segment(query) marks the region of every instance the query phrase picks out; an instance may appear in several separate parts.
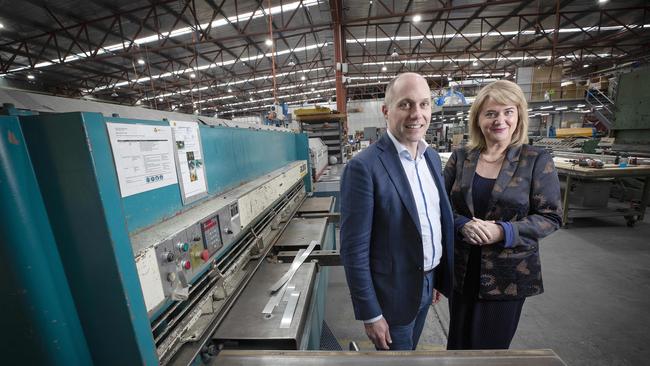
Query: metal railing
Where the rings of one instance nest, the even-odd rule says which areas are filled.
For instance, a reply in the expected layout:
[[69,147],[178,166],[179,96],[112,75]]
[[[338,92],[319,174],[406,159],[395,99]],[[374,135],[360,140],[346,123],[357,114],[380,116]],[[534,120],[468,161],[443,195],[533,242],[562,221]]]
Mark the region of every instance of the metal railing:
[[599,90],[595,89],[591,89],[587,91],[585,100],[590,107],[594,115],[598,118],[600,122],[606,126],[608,130],[612,130],[615,118],[614,109],[614,102],[606,95]]

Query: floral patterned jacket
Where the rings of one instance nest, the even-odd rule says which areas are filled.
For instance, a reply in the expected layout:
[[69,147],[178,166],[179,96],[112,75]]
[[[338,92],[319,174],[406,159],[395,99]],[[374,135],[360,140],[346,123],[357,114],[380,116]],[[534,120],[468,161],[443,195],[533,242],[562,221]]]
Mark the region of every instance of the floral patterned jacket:
[[[557,230],[561,225],[562,211],[559,180],[551,155],[542,149],[528,145],[509,148],[493,188],[485,220],[508,221],[512,223],[514,231],[514,245],[507,249],[502,242],[482,247],[481,256],[480,282],[479,299],[508,300],[541,294],[543,290],[540,259],[538,246],[539,240]],[[472,184],[479,156],[479,151],[462,148],[453,152],[444,169],[445,183],[457,223],[464,223],[473,217]],[[454,287],[459,293],[463,287],[471,245],[463,241],[461,236],[457,235],[454,251],[455,264],[454,277]]]

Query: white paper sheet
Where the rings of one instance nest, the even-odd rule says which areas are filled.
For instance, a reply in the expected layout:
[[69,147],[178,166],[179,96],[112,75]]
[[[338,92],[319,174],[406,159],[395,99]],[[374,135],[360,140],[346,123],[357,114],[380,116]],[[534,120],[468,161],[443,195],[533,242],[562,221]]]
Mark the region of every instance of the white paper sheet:
[[164,300],[164,293],[160,274],[156,256],[155,248],[151,247],[145,250],[140,256],[136,257],[136,266],[142,289],[146,307],[148,313]]
[[199,127],[197,122],[170,121],[176,146],[177,159],[177,171],[181,184],[184,200],[207,193],[207,183],[205,178],[203,154],[200,141]]
[[112,149],[122,197],[125,197],[177,183],[176,167],[174,163],[172,133],[171,127],[167,126],[141,125],[137,124],[106,123]]

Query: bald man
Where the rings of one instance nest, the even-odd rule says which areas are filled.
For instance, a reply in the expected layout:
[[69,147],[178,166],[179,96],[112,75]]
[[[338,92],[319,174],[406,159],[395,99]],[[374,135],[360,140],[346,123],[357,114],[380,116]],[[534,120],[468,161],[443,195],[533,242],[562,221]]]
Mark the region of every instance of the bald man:
[[430,304],[439,301],[440,292],[447,297],[452,287],[453,265],[453,217],[441,173],[442,168],[439,156],[423,139],[431,120],[431,92],[425,79],[416,73],[404,73],[391,80],[387,87],[382,111],[387,123],[387,132],[375,143],[348,162],[341,181],[341,255],[352,300],[356,319],[364,322],[366,334],[378,350],[414,350],[419,340]]

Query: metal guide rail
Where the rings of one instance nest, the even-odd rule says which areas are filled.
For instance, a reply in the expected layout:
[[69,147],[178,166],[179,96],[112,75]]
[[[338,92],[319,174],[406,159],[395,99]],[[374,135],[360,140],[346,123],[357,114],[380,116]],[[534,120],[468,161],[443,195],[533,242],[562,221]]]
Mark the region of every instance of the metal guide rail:
[[281,365],[289,366],[318,365],[330,365],[379,366],[384,365],[421,366],[461,366],[488,365],[513,366],[525,365],[532,366],[567,366],[556,353],[547,349],[540,350],[489,350],[455,351],[387,351],[380,352],[302,351],[267,351],[245,350],[224,350],[209,365],[213,366],[222,365],[237,366],[241,365],[252,366]]
[[239,294],[248,282],[277,238],[283,231],[287,224],[289,218],[301,204],[305,196],[305,188],[301,179],[280,199],[250,226],[238,232],[237,239],[230,244],[224,243],[223,252],[208,260],[205,270],[195,278],[183,301],[176,301],[164,308],[151,324],[160,364],[175,364],[186,365],[192,362],[218,325]]

